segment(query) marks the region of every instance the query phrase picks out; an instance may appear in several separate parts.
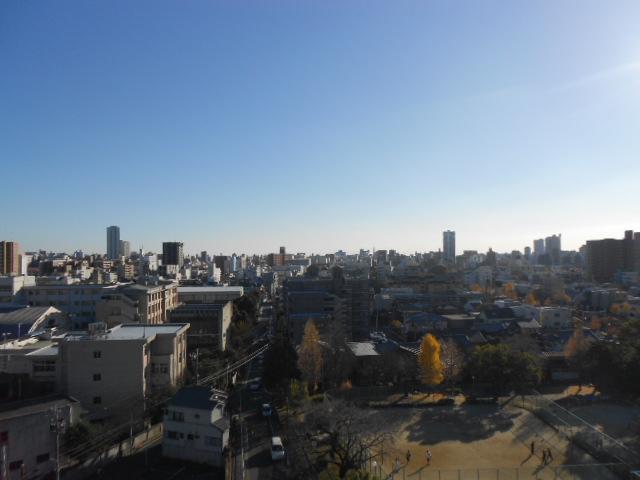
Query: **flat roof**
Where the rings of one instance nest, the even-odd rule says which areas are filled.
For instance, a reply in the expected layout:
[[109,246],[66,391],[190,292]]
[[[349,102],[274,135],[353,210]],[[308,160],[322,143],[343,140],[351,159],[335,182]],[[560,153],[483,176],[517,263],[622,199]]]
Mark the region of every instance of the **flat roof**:
[[177,334],[184,330],[188,329],[190,325],[187,323],[169,323],[165,324],[154,325],[138,324],[128,324],[118,325],[104,332],[89,334],[85,332],[79,335],[70,334],[65,336],[65,340],[123,340],[150,339],[159,334]]
[[244,287],[240,286],[178,286],[178,293],[209,293],[207,292],[216,293],[218,292],[223,293],[235,293],[239,292],[242,294],[244,291]]
[[56,394],[47,397],[43,397],[4,404],[0,405],[0,420],[4,420],[50,410],[52,407],[56,406],[72,404],[79,404],[78,400],[68,396],[60,394]]

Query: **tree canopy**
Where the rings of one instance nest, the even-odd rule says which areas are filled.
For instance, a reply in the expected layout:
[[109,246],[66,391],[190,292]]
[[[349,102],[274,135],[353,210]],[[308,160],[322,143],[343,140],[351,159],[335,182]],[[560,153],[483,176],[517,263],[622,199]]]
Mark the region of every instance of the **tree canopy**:
[[510,390],[522,391],[537,385],[541,379],[541,369],[535,357],[531,353],[513,350],[510,346],[503,344],[496,345],[484,345],[475,348],[468,365],[469,373],[476,383],[492,390],[497,393],[504,393]]
[[322,367],[323,361],[321,348],[319,343],[320,339],[319,333],[313,321],[314,320],[308,320],[305,326],[304,333],[298,355],[298,365],[303,377],[307,382],[312,391],[316,390],[322,375]]
[[440,384],[444,380],[443,367],[441,356],[441,346],[437,339],[432,334],[428,334],[423,337],[418,356],[418,362],[420,369],[421,379],[423,383],[429,386],[434,386]]

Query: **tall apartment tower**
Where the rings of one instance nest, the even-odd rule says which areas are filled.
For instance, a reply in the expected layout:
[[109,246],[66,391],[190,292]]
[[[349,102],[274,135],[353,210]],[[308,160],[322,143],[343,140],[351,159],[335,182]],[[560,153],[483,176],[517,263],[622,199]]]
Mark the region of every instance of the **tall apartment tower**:
[[162,261],[163,265],[177,265],[178,267],[182,267],[184,260],[183,247],[183,243],[179,242],[163,242],[163,254]]
[[19,245],[18,242],[8,241],[0,241],[0,275],[17,275],[21,273],[19,249]]
[[455,248],[455,232],[447,230],[448,231],[443,232],[443,257],[446,262],[451,264],[455,263],[455,255],[456,257]]
[[107,259],[117,259],[119,255],[120,243],[120,230],[118,226],[109,226],[107,229]]
[[555,235],[545,238],[545,253],[550,256],[551,260],[554,265],[560,263],[561,243],[561,234]]
[[545,244],[544,239],[537,239],[533,241],[533,253],[535,257],[539,257],[545,253]]

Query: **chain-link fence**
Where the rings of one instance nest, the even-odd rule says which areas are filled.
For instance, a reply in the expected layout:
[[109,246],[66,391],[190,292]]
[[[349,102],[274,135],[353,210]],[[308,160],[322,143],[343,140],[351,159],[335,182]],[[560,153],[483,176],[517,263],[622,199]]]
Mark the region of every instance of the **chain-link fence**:
[[554,401],[539,394],[514,397],[512,404],[530,411],[588,452],[593,456],[601,461],[626,464],[631,467],[640,464],[640,453],[629,447],[619,440],[603,432],[601,428],[590,423]]
[[601,464],[591,465],[566,465],[560,466],[542,465],[538,467],[498,468],[458,469],[433,469],[426,467],[414,472],[410,472],[403,469],[396,471],[385,478],[392,480],[578,480],[615,478],[612,473],[611,468],[619,465]]

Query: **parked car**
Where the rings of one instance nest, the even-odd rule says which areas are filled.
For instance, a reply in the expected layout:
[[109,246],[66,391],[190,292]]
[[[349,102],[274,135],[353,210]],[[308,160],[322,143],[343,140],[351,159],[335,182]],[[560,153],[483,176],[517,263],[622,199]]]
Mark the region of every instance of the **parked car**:
[[269,403],[265,403],[263,404],[262,405],[262,414],[264,417],[268,417],[272,415],[272,408],[270,404]]
[[285,450],[282,441],[280,437],[272,437],[271,442],[271,457],[273,461],[282,460],[285,456]]

